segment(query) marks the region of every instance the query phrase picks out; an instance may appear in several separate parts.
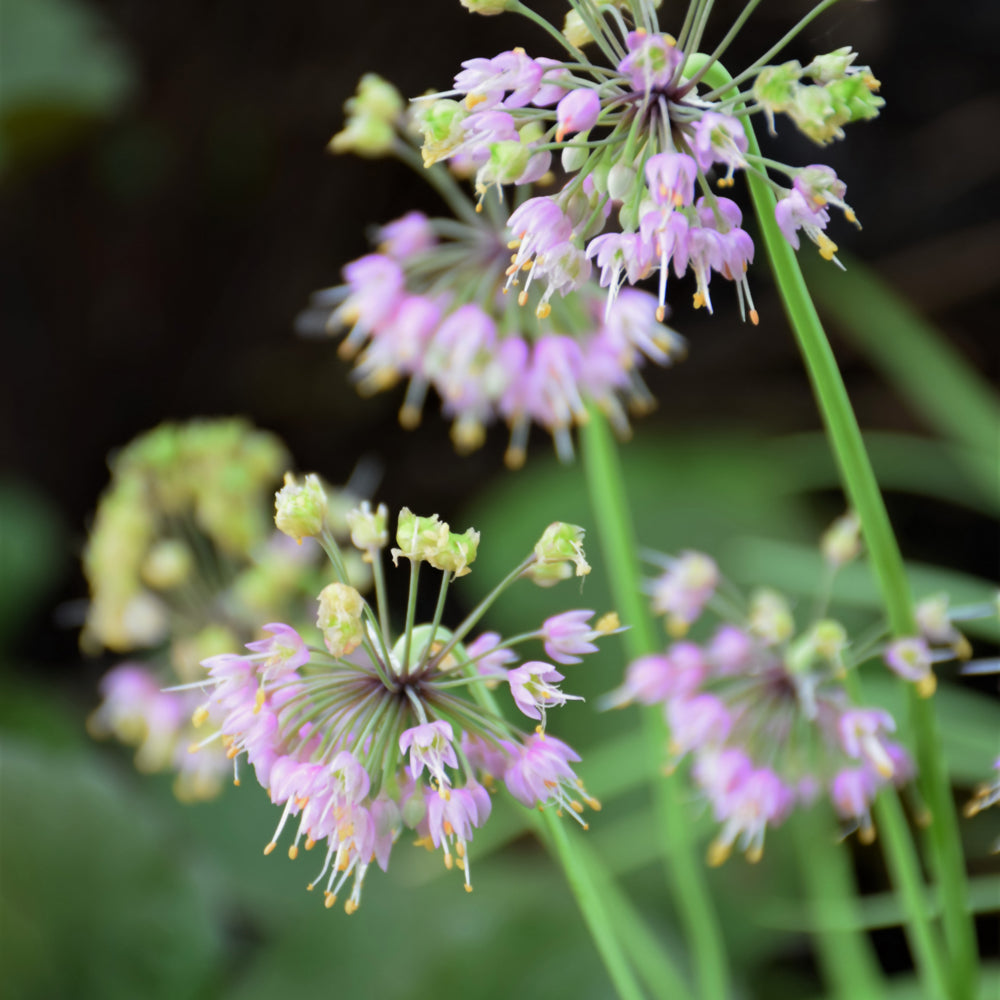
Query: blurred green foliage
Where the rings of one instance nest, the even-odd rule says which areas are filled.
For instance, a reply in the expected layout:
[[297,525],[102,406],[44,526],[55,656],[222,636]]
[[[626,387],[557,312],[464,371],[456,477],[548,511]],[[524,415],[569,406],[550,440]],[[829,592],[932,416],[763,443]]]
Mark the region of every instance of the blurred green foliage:
[[0,175],[16,166],[29,164],[60,151],[99,120],[121,109],[136,85],[135,70],[124,46],[118,42],[94,6],[73,0],[4,0],[0,36]]

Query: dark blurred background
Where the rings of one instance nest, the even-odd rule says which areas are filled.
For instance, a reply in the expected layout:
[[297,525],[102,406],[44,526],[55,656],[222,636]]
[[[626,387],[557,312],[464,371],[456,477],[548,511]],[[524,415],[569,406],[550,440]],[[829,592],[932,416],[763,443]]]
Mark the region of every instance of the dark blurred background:
[[[523,44],[533,55],[554,54],[551,40],[520,17],[473,18],[456,1],[280,4],[247,0],[4,0],[0,13],[0,261],[4,373],[0,405],[0,459],[8,513],[27,510],[41,527],[6,544],[39,547],[3,616],[9,671],[26,683],[44,678],[77,712],[92,707],[94,682],[105,664],[80,665],[74,624],[86,590],[76,561],[112,449],[167,418],[240,413],[284,437],[299,467],[342,482],[365,455],[385,464],[380,499],[453,518],[490,492],[512,488],[501,461],[506,434],[495,427],[481,453],[459,459],[431,405],[419,432],[405,433],[395,423],[400,393],[359,400],[332,343],[296,339],[291,324],[313,290],[337,283],[342,265],[367,250],[366,232],[411,208],[442,209],[429,187],[399,163],[330,156],[323,148],[342,123],[342,106],[362,72],[378,71],[409,95],[447,87],[461,60]],[[771,154],[790,163],[829,162],[848,183],[848,199],[865,226],[861,233],[836,218],[834,240],[871,266],[940,329],[975,369],[995,377],[1000,241],[998,204],[1000,97],[995,74],[1000,4],[974,0],[947,9],[928,0],[843,1],[812,24],[784,57],[801,59],[851,43],[881,81],[886,106],[878,121],[849,127],[847,139],[820,152],[781,123]],[[637,428],[640,439],[679,442],[724,430],[762,439],[820,428],[814,402],[763,258],[750,275],[762,320],[759,329],[741,325],[732,298],[720,289],[714,318],[690,310],[687,291],[677,296],[672,323],[690,340],[690,358],[676,369],[648,374],[660,408]],[[987,517],[963,506],[892,493],[889,501],[908,556],[989,578],[997,571],[997,532]],[[929,429],[834,323],[830,330],[864,429],[924,434]],[[809,5],[768,0],[753,16],[725,61],[735,71],[769,47]],[[743,4],[719,0],[707,36],[716,40]],[[548,464],[551,448],[536,432],[528,467]],[[840,499],[830,492],[816,499],[824,515],[839,513]],[[559,19],[563,5],[537,2],[536,7]],[[660,18],[676,30],[667,0]]]

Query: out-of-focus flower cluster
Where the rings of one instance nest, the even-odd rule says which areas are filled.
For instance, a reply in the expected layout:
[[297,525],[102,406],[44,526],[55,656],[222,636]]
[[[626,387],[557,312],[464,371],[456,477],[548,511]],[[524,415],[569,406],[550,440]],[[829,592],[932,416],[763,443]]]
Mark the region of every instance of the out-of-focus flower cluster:
[[[878,790],[889,783],[900,785],[912,778],[914,767],[906,750],[891,737],[897,726],[890,712],[858,702],[850,672],[877,655],[891,671],[914,683],[923,697],[935,691],[933,664],[964,651],[968,646],[947,617],[947,602],[937,597],[920,604],[918,616],[925,634],[888,641],[884,635],[853,641],[842,624],[819,611],[807,626],[798,628],[789,600],[771,589],[758,590],[747,600],[722,577],[714,560],[702,553],[688,552],[664,560],[664,571],[650,585],[653,610],[666,618],[667,629],[676,640],[664,652],[642,657],[629,665],[624,684],[605,699],[610,708],[632,703],[662,705],[670,736],[668,769],[689,757],[691,777],[721,827],[707,854],[711,863],[720,864],[737,844],[752,862],[760,857],[767,828],[779,825],[795,809],[826,795],[848,831],[856,830],[864,843],[876,835],[870,811]],[[861,551],[857,518],[848,514],[826,531],[821,546],[830,576]],[[722,620],[703,642],[685,639],[688,628],[700,622],[707,608]],[[945,647],[930,649],[929,640]]]
[[[144,771],[175,770],[177,795],[186,800],[215,795],[228,766],[223,753],[189,754],[191,712],[199,697],[195,692],[164,689],[197,681],[205,676],[200,660],[252,638],[262,617],[283,615],[299,621],[317,574],[318,546],[300,547],[274,529],[269,510],[274,487],[289,459],[279,439],[235,418],[162,425],[139,437],[111,458],[111,483],[100,499],[83,557],[91,598],[80,644],[93,654],[104,648],[133,657],[112,669],[101,681],[102,702],[88,722],[94,736],[112,736],[137,748],[136,763]],[[354,567],[357,585],[365,585],[365,570],[359,559]],[[339,531],[346,531],[341,509]]]
[[[421,845],[442,851],[445,865],[463,870],[466,890],[471,890],[467,845],[491,813],[491,791],[501,784],[524,806],[568,810],[579,822],[585,804],[598,808],[572,769],[579,757],[568,745],[545,732],[546,712],[574,697],[559,689],[563,677],[550,662],[528,661],[516,666],[515,646],[529,640],[541,641],[550,660],[567,665],[598,649],[593,640],[619,629],[614,614],[591,625],[592,611],[572,611],[549,619],[537,630],[507,641],[491,632],[466,640],[490,604],[522,576],[544,585],[589,572],[582,548],[582,529],[559,523],[549,526],[534,549],[462,623],[452,630],[441,624],[446,595],[452,581],[467,574],[478,553],[479,532],[454,532],[436,516],[420,517],[405,509],[399,514],[392,559],[411,562],[410,595],[401,630],[391,625],[381,566],[389,539],[386,507],[364,504],[346,515],[352,543],[373,566],[376,592],[372,607],[343,575],[345,554],[327,527],[309,521],[320,497],[294,482],[278,495],[277,520],[319,538],[338,578],[320,591],[315,622],[323,643],[308,644],[299,631],[279,622],[263,626],[270,637],[247,645],[250,654],[224,653],[203,661],[209,675],[193,723],[215,725],[199,750],[221,745],[236,764],[244,757],[282,816],[264,853],[271,853],[289,820],[297,821],[289,857],[325,841],[321,866],[308,888],[322,885],[326,906],[331,907],[349,880],[346,912],[357,910],[366,873],[373,862],[386,870],[394,843],[407,828],[415,832]],[[418,575],[424,566],[442,573],[437,609],[430,623],[415,624]],[[526,733],[504,719],[489,689],[506,685],[519,712],[539,725]]]

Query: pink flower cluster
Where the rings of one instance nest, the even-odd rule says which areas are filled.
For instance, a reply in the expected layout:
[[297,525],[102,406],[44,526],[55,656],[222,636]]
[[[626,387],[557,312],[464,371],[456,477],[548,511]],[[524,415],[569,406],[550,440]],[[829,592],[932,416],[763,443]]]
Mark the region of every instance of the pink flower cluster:
[[[486,823],[491,811],[490,789],[502,782],[516,799],[528,806],[566,808],[577,819],[585,803],[596,809],[600,805],[586,794],[571,765],[580,759],[566,744],[540,732],[505,739],[498,735],[497,724],[476,726],[474,712],[455,715],[469,720],[458,734],[449,720],[433,716],[437,697],[443,706],[451,694],[433,693],[434,671],[391,689],[370,662],[331,658],[309,650],[300,636],[286,624],[265,625],[271,637],[249,645],[254,655],[227,654],[206,659],[210,693],[194,716],[196,725],[210,719],[218,728],[229,758],[245,757],[273,803],[284,808],[265,853],[273,851],[288,821],[297,820],[297,829],[288,851],[291,859],[325,841],[324,861],[308,888],[322,885],[327,908],[332,906],[348,882],[352,881],[344,909],[350,914],[358,908],[365,874],[373,862],[386,871],[393,846],[406,827],[416,832],[419,843],[442,852],[446,866],[463,870],[466,889],[471,891],[467,847],[475,829]],[[586,640],[586,621],[577,617],[562,624],[552,618],[552,640],[569,656]],[[493,652],[498,637],[486,637],[468,648],[500,665],[510,658]],[[536,689],[517,702],[526,711],[551,696]],[[405,723],[411,706],[422,703],[412,726]],[[511,690],[515,689],[515,671],[510,671]]]
[[174,786],[177,797],[184,801],[208,798],[216,793],[230,765],[221,751],[192,756],[188,751],[193,734],[190,718],[201,699],[197,691],[162,690],[160,679],[154,670],[141,663],[127,662],[116,666],[103,677],[100,683],[102,702],[88,719],[88,729],[97,739],[113,736],[122,742],[136,747],[135,765],[142,772],[176,771]]
[[[647,406],[651,399],[637,371],[646,359],[665,366],[683,352],[683,339],[657,320],[655,299],[639,291],[624,292],[607,310],[595,294],[580,300],[574,317],[554,316],[548,329],[527,329],[501,291],[508,259],[497,234],[493,236],[493,255],[475,272],[478,281],[494,267],[497,279],[485,296],[468,302],[453,268],[443,263],[439,273],[449,275],[427,288],[425,277],[438,249],[445,255],[454,249],[451,243],[438,244],[429,220],[415,212],[383,228],[381,251],[351,262],[343,270],[347,285],[316,296],[315,310],[328,314],[327,329],[351,327],[340,348],[342,355],[356,358],[355,376],[362,392],[378,391],[404,378],[408,384],[399,420],[408,428],[418,423],[429,387],[441,397],[443,414],[452,420],[452,437],[459,450],[472,450],[483,443],[486,426],[501,418],[511,430],[507,461],[513,468],[523,463],[531,424],[539,424],[552,435],[561,458],[572,456],[571,427],[585,420],[588,402],[601,407],[620,430],[627,430],[626,404]],[[562,258],[543,240],[533,250],[546,258],[550,281],[558,281],[555,271],[569,275],[590,267],[586,257]],[[528,219],[535,198],[518,211]],[[510,276],[522,269],[517,256]],[[578,333],[581,316],[586,333]],[[556,230],[545,228],[545,239]]]
[[767,827],[779,825],[796,805],[810,805],[824,789],[838,814],[867,843],[874,835],[870,807],[879,788],[889,781],[904,782],[912,776],[912,765],[904,748],[887,737],[896,729],[891,715],[879,709],[853,706],[840,686],[817,673],[800,673],[790,669],[780,652],[739,627],[723,624],[703,646],[687,641],[676,642],[664,653],[644,657],[629,665],[624,686],[614,696],[616,703],[663,704],[670,733],[670,767],[691,755],[693,777],[722,827],[709,852],[710,863],[722,863],[736,843],[752,862],[760,857]]
[[[671,265],[678,279],[690,271],[696,282],[694,305],[713,311],[709,285],[713,273],[735,284],[741,314],[758,323],[745,272],[755,256],[752,240],[741,227],[742,213],[733,201],[712,195],[706,181],[716,171],[720,188],[732,186],[735,171],[765,165],[748,153],[748,139],[732,99],[695,97],[699,86],[682,75],[686,58],[671,36],[637,29],[623,36],[625,54],[612,69],[581,63],[571,68],[548,59],[533,59],[520,49],[464,62],[449,94],[465,98],[452,114],[460,120],[451,142],[430,141],[432,159],[449,158],[458,170],[477,171],[477,188],[483,195],[492,184],[535,182],[550,166],[552,146],[562,150],[562,165],[571,177],[557,194],[531,199],[513,212],[508,223],[520,245],[514,264],[531,268],[531,277],[547,285],[542,310],[551,294],[581,289],[590,277],[589,261],[596,258],[611,305],[624,281],[633,284],[659,270],[659,319],[665,314],[667,278]],[[777,219],[786,238],[797,249],[800,228],[830,260],[837,248],[825,234],[831,204],[841,208],[850,221],[856,220],[843,198],[846,188],[830,167],[815,165],[803,169],[781,168],[794,182],[778,202]],[[618,227],[600,233],[613,208],[617,210]],[[499,160],[513,166],[506,173],[497,170]]]

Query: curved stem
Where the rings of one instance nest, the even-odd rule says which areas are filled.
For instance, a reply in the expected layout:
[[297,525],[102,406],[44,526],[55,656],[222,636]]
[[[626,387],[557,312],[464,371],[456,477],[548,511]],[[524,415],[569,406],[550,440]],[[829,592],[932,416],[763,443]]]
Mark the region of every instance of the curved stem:
[[[795,254],[779,230],[775,217],[776,197],[762,178],[750,175],[747,180],[764,242],[788,319],[796,336],[847,494],[858,516],[894,636],[914,635],[917,631],[910,590],[902,558],[839,368],[805,283]],[[910,908],[910,926],[919,966],[946,995],[967,999],[975,995],[978,972],[978,958],[973,921],[967,906],[967,881],[956,814],[943,759],[940,735],[931,703],[918,697],[909,685],[911,719],[915,735],[921,787],[933,815],[930,837],[932,866],[942,894],[944,925],[950,960],[950,976],[940,983],[940,957],[931,937],[917,932],[917,926],[927,917],[921,906]],[[886,795],[880,797],[880,824],[905,824],[897,801],[894,819],[886,803],[896,799]],[[720,91],[733,81],[718,62],[705,75]],[[751,155],[761,155],[751,124],[743,117]],[[890,867],[897,867],[892,855],[900,844],[887,843]]]
[[[613,436],[603,416],[593,408],[582,433],[585,475],[613,595],[622,620],[633,627],[624,635],[629,654],[632,659],[653,652],[660,643],[642,594],[636,544],[621,469]],[[679,798],[676,779],[657,776],[654,787],[655,809],[667,841],[664,859],[696,970],[700,995],[707,1000],[722,1000],[730,994],[727,956],[714,904],[707,885],[704,866],[690,835],[690,824]],[[642,714],[650,754],[659,758],[668,739],[662,713],[651,707]]]

